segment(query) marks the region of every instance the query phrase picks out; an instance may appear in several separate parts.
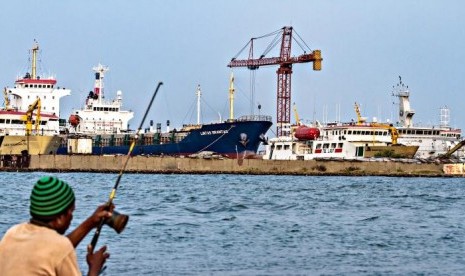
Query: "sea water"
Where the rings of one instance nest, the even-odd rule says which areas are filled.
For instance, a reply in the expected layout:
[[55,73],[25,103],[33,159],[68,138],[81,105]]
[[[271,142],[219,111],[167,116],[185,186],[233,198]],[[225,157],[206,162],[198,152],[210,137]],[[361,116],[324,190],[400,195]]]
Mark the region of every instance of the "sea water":
[[[323,176],[261,176],[243,175],[123,174],[114,202],[119,211],[131,217],[126,228],[120,235],[105,225],[100,235],[98,246],[107,245],[110,255],[104,275],[463,275],[465,271],[465,179],[456,178],[345,177]],[[48,173],[5,173],[0,173],[0,230],[1,236],[13,224],[28,220],[29,197],[33,184],[39,177]],[[72,185],[78,199],[71,229],[93,212],[97,205],[106,202],[117,178],[117,174],[87,173],[53,173]],[[81,270],[87,274],[86,247],[95,232],[91,232],[77,249]]]

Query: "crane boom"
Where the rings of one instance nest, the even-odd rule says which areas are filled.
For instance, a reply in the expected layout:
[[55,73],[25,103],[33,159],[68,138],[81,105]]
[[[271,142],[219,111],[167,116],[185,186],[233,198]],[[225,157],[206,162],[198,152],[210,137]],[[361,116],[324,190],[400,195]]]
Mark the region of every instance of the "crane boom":
[[321,70],[321,63],[322,59],[320,50],[315,50],[309,54],[304,54],[297,57],[290,57],[286,59],[279,57],[264,58],[254,59],[241,59],[243,60],[232,59],[228,66],[229,67],[247,67],[250,69],[257,69],[261,66],[275,65],[280,64],[286,64],[301,63],[314,62],[313,70]]
[[299,116],[297,110],[296,104],[294,102],[293,106],[294,112],[296,123],[298,126],[301,125],[300,117]]
[[40,122],[40,117],[41,103],[40,98],[38,98],[30,105],[29,106],[25,116],[26,126],[26,136],[30,136],[32,132],[32,125],[33,121],[32,118],[34,110],[38,109],[37,110],[35,122],[35,129],[36,133],[38,133]]
[[448,150],[445,154],[439,156],[439,158],[450,158],[452,155],[454,153],[465,145],[465,140],[462,140],[452,148]]
[[8,96],[7,88],[5,86],[3,93],[4,91],[4,94],[5,110],[11,110],[9,97]]
[[392,146],[393,145],[397,145],[399,134],[399,133],[396,127],[395,128],[392,124],[374,123],[374,122],[370,124],[371,126],[385,128],[383,129],[388,129],[391,135]]
[[291,86],[292,65],[295,63],[304,63],[313,62],[313,70],[321,71],[321,65],[322,59],[320,50],[314,50],[310,53],[305,53],[296,57],[291,57],[291,43],[293,38],[292,33],[294,28],[287,26],[281,29],[282,31],[280,55],[279,57],[266,57],[262,54],[259,59],[253,58],[253,44],[254,38],[251,39],[248,59],[239,59],[233,58],[228,65],[228,67],[246,67],[251,70],[255,70],[262,66],[275,65],[279,65],[277,72],[277,136],[289,135],[290,131],[290,118]]
[[361,114],[359,106],[356,101],[354,106],[355,110],[355,111],[357,115],[357,124],[362,124],[367,120],[361,116]]

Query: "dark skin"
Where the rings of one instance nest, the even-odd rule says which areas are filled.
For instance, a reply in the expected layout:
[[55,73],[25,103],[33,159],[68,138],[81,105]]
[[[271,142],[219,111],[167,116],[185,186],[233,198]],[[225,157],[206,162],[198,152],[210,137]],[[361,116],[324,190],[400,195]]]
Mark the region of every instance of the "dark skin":
[[[82,240],[91,230],[99,225],[101,219],[110,218],[115,205],[112,205],[109,211],[106,204],[98,207],[90,217],[89,217],[70,233],[67,236],[75,248],[77,247]],[[101,247],[100,249],[94,252],[94,248],[90,245],[88,245],[86,258],[89,268],[88,276],[98,275],[107,259],[109,258],[110,254],[106,252],[107,248],[106,246]],[[64,234],[69,227],[73,218],[73,213],[75,209],[74,203],[67,211],[48,223],[49,227],[56,230],[59,234]]]

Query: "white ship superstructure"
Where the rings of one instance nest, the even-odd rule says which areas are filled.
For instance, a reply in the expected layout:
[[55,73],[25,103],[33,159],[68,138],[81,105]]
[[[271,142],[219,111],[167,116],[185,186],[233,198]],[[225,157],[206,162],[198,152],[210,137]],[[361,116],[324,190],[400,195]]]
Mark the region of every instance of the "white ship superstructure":
[[412,158],[416,152],[419,146],[406,146],[397,144],[397,138],[395,128],[389,125],[364,123],[359,124],[353,123],[341,124],[330,124],[323,126],[307,126],[301,125],[294,128],[292,136],[286,137],[280,137],[269,139],[268,143],[265,147],[264,159],[277,160],[302,160],[325,159],[337,159],[344,160],[363,159],[375,157]]
[[31,72],[28,72],[23,76],[16,79],[14,87],[4,87],[5,106],[0,112],[0,133],[12,135],[25,135],[24,118],[25,114],[36,101],[40,101],[40,110],[34,113],[40,112],[39,135],[59,135],[60,98],[70,95],[71,89],[61,88],[57,86],[57,81],[53,76],[47,77],[38,75],[37,70],[37,58],[39,46],[36,42],[31,50],[32,54]]
[[[441,109],[441,124],[436,126],[425,126],[415,125],[413,122],[413,116],[415,112],[410,105],[410,92],[408,86],[403,83],[401,78],[399,76],[399,82],[394,88],[393,95],[399,98],[399,112],[398,121],[396,124],[399,134],[399,143],[406,145],[417,145],[420,147],[415,157],[422,158],[433,158],[438,157],[446,153],[461,141],[462,139],[461,129],[453,128],[448,125],[448,121],[443,120],[446,113],[448,118],[450,110]],[[465,156],[464,148],[457,150],[454,154],[455,157],[460,158]]]
[[95,71],[95,79],[94,90],[89,92],[83,108],[75,111],[70,117],[70,131],[80,134],[112,134],[125,133],[129,131],[128,127],[129,121],[133,118],[134,114],[132,111],[122,109],[122,91],[117,91],[116,98],[111,101],[105,101],[104,92],[104,75],[110,69],[106,66],[100,64],[92,69]]
[[60,129],[59,123],[60,107],[60,98],[70,95],[71,90],[57,87],[57,80],[53,77],[48,77],[40,76],[37,72],[37,60],[39,46],[36,42],[31,50],[32,57],[31,62],[31,71],[24,74],[25,75],[16,79],[14,87],[6,87],[3,89],[4,97],[4,107],[0,109],[0,155],[37,154],[45,154],[56,153],[57,149],[61,142],[61,137],[58,136]]

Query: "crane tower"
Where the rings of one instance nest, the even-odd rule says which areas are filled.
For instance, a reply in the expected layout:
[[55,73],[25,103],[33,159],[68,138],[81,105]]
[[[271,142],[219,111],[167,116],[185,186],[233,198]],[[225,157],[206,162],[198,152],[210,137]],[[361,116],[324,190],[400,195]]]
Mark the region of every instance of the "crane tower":
[[[271,34],[281,38],[281,45],[279,57],[265,57],[267,52],[263,54],[258,58],[254,58],[253,51],[253,42],[258,38],[252,38],[246,46],[241,51],[245,49],[249,44],[249,58],[240,60],[233,57],[227,67],[246,67],[251,70],[255,70],[262,66],[275,65],[279,65],[277,72],[277,136],[289,135],[290,130],[291,90],[291,83],[292,65],[295,63],[304,63],[313,62],[313,70],[321,71],[321,65],[322,59],[320,50],[314,50],[309,53],[303,52],[305,53],[298,56],[291,56],[291,48],[292,40],[296,38],[293,37],[293,27],[286,26],[281,29]],[[267,49],[268,53],[274,45],[280,42],[275,39]]]

